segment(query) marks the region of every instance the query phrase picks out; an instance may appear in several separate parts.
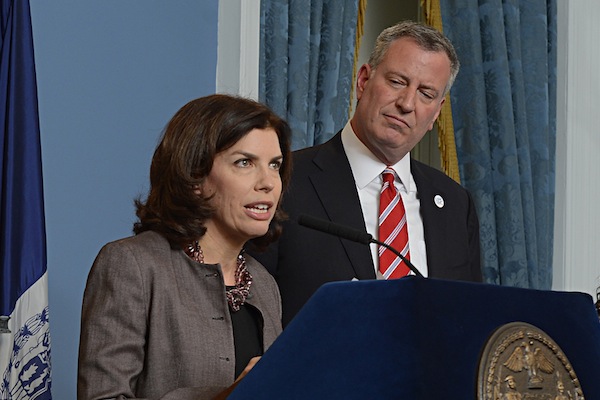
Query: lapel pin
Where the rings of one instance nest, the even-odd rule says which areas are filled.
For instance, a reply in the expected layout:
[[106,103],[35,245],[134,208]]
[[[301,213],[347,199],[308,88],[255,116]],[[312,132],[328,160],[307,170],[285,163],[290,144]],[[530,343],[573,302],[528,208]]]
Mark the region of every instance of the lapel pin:
[[444,207],[444,200],[441,195],[435,195],[434,200],[435,205],[440,209]]

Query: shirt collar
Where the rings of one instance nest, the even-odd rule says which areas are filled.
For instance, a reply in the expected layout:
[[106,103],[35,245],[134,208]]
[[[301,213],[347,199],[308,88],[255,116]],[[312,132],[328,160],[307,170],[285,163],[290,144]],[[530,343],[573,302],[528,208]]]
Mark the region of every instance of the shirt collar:
[[[358,138],[354,132],[349,120],[342,131],[341,136],[342,143],[348,159],[356,184],[359,189],[363,189],[376,178],[381,182],[381,174],[387,165],[381,162]],[[408,154],[391,167],[395,170],[399,178],[408,192],[417,190],[411,175],[410,162],[410,153],[406,153]]]

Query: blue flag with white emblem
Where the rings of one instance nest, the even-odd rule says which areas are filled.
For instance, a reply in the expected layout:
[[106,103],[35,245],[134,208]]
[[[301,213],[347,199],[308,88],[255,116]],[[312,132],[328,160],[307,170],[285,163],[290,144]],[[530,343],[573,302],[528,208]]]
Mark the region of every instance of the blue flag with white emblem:
[[50,351],[46,259],[46,246],[40,136],[33,43],[29,0],[1,0],[0,115],[1,128],[0,153],[0,400],[35,399],[51,399]]

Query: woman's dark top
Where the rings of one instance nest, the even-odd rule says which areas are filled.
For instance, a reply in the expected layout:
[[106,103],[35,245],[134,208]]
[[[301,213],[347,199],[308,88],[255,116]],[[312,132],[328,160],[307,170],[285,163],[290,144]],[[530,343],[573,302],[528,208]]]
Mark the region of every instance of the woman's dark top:
[[235,351],[235,378],[239,376],[247,365],[251,358],[262,355],[264,351],[262,344],[262,318],[259,311],[255,307],[245,304],[240,307],[239,311],[235,312],[230,311],[233,328]]

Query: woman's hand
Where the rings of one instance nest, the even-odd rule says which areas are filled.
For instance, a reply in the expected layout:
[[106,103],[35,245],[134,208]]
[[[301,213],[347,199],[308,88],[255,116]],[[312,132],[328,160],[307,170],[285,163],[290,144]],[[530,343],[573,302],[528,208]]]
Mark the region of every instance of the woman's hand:
[[217,395],[217,396],[212,398],[212,400],[225,400],[229,394],[233,391],[242,378],[246,376],[249,371],[253,368],[260,359],[260,355],[252,358],[242,372],[230,387],[225,390]]
[[235,381],[234,384],[236,384],[253,368],[259,360],[260,360],[261,356],[257,356],[252,358],[242,372]]

